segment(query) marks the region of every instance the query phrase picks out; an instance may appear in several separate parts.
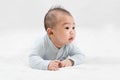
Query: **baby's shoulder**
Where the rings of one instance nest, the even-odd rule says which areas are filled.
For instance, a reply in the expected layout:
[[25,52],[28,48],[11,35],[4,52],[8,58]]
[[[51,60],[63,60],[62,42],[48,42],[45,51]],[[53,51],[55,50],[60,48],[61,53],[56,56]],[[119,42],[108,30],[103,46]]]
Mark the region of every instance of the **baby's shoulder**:
[[43,35],[45,36],[40,36],[35,39],[32,44],[33,46],[34,48],[34,46],[37,47],[44,47],[45,43],[45,37],[47,36]]

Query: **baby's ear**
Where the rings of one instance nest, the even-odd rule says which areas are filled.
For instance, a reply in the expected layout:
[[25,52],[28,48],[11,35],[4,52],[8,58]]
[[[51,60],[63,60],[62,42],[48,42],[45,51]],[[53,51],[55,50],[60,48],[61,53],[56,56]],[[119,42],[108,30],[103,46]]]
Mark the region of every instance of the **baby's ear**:
[[53,33],[52,28],[47,28],[47,32],[49,36],[53,35]]

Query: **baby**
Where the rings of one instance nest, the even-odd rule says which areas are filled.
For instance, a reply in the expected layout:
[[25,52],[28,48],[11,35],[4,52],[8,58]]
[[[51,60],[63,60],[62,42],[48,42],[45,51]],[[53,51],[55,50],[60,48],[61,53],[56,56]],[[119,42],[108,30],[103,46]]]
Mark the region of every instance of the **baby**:
[[31,67],[37,69],[46,70],[50,70],[55,71],[53,70],[58,70],[59,68],[72,66],[81,64],[82,63],[84,59],[84,55],[80,52],[80,50],[73,42],[73,41],[75,38],[75,33],[76,35],[75,28],[75,23],[73,17],[70,13],[70,12],[60,7],[55,7],[51,9],[49,9],[49,10],[45,16],[44,21],[45,31],[46,29],[47,34],[41,38],[37,40],[32,49],[31,53],[29,57],[29,62]]

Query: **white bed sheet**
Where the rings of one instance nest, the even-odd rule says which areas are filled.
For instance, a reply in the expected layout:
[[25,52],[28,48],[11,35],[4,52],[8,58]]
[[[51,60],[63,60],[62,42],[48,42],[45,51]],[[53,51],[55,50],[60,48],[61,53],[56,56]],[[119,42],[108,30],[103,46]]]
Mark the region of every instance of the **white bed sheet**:
[[[9,32],[9,33],[1,35],[0,38],[0,80],[120,80],[120,58],[118,54],[118,57],[109,57],[103,56],[105,57],[100,56],[96,57],[97,56],[86,56],[85,62],[82,64],[78,66],[62,68],[57,71],[47,71],[31,69],[28,64],[28,57],[31,43],[35,38],[36,37],[35,35],[39,33],[26,33],[22,30],[17,32],[17,34]],[[23,31],[23,33],[21,32],[22,31]]]
[[118,58],[105,58],[107,57],[101,58],[96,57],[94,58],[89,58],[87,57],[84,63],[78,66],[62,68],[57,71],[49,71],[39,70],[31,69],[28,64],[28,59],[26,55],[15,55],[17,56],[4,57],[0,57],[0,80],[120,80],[120,59]]

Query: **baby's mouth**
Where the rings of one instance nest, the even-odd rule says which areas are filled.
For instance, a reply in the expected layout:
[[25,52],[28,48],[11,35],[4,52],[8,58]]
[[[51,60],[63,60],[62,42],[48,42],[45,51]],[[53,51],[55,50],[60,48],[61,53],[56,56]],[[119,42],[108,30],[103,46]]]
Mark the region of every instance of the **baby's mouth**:
[[68,41],[71,41],[75,38],[72,37],[68,39],[70,40]]

